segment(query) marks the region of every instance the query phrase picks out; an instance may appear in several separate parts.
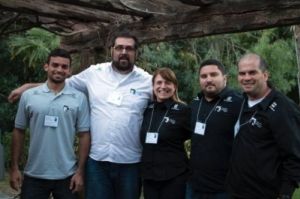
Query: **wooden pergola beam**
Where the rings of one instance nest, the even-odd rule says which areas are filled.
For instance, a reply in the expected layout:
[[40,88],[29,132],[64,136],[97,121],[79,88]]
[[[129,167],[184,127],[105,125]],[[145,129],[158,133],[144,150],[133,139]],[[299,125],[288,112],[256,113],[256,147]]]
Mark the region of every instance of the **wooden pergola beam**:
[[[296,0],[278,0],[275,2],[267,0],[247,2],[232,4],[231,6],[223,5],[211,6],[201,11],[186,13],[172,17],[166,17],[152,18],[140,22],[120,25],[112,27],[104,32],[97,30],[99,35],[107,35],[107,37],[113,37],[117,32],[124,31],[128,31],[136,35],[139,39],[141,43],[149,43],[179,39],[193,38],[219,34],[242,32],[279,26],[300,24],[300,1]],[[105,41],[98,43],[105,46]],[[99,47],[96,42],[92,47]],[[109,39],[102,37],[108,41]]]
[[64,19],[73,19],[83,21],[93,21],[104,22],[108,23],[114,21],[119,17],[116,13],[104,11],[97,9],[83,7],[76,5],[67,4],[63,3],[59,3],[55,1],[43,0],[0,0],[0,8],[11,10],[17,12],[37,15],[39,16],[43,16]]
[[115,32],[127,30],[138,36],[142,43],[146,43],[155,42],[206,36],[211,35],[229,33],[242,32],[279,26],[300,24],[300,0],[277,0],[276,2],[268,0],[263,0],[261,1],[252,1],[233,4],[230,6],[225,4],[208,7],[208,8],[191,13],[186,13],[173,17],[160,17],[160,19],[152,19],[135,23],[125,24],[120,27],[115,27]]

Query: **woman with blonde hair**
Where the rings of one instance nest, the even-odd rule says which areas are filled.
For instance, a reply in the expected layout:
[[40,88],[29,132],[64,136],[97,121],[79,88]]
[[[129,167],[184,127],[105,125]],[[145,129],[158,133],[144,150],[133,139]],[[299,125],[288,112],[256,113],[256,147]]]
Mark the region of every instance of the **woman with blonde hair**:
[[155,71],[152,79],[154,100],[150,103],[145,111],[141,131],[141,142],[143,146],[141,169],[142,172],[144,199],[183,199],[185,196],[185,190],[188,171],[188,158],[184,146],[184,142],[189,138],[191,133],[190,128],[190,120],[191,110],[178,98],[178,83],[174,72],[168,68],[160,68]]

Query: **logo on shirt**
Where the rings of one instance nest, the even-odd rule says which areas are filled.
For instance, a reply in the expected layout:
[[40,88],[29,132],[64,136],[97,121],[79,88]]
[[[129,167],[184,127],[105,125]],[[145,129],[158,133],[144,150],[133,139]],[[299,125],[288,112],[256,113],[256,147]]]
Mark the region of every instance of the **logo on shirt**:
[[276,106],[277,108],[277,104],[278,103],[274,102],[268,107],[273,111],[275,111]]
[[174,104],[174,106],[170,109],[173,110],[179,110],[178,106],[180,106],[178,104]]
[[154,104],[150,104],[148,107],[149,109],[153,109],[154,108]]
[[141,96],[142,94],[143,93],[133,88],[130,88],[129,92],[133,95],[136,95]]
[[252,117],[251,117],[249,121],[250,125],[255,126],[259,128],[262,128],[262,123],[258,121],[257,120],[256,118]]
[[220,106],[216,106],[215,111],[218,112],[226,112],[224,113],[228,112],[228,108]]
[[70,107],[66,105],[63,106],[63,111],[66,112],[72,111],[75,110]]
[[102,70],[101,66],[97,66],[96,70],[101,71],[102,71]]
[[136,94],[136,90],[132,88],[130,90],[131,95],[132,94]]
[[64,112],[68,111],[70,108],[66,105],[64,105],[63,108]]
[[177,122],[175,120],[168,117],[164,117],[165,123],[169,123],[170,121],[171,124],[175,124]]
[[223,101],[228,102],[232,102],[232,96],[228,96],[228,97],[223,100]]

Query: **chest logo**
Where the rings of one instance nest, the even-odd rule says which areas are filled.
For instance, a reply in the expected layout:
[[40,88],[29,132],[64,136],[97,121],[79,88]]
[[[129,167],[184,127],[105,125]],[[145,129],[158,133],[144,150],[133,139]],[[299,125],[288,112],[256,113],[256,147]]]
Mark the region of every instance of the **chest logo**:
[[256,118],[252,117],[251,118],[249,121],[250,125],[255,126],[258,128],[262,128],[262,123],[257,120]]
[[226,112],[224,113],[228,112],[228,108],[220,106],[216,106],[215,111],[218,112]]
[[277,108],[277,104],[278,103],[274,102],[268,107],[273,111],[275,111],[276,106]]
[[179,110],[178,104],[176,104],[170,109],[175,110]]
[[175,124],[177,122],[173,119],[168,117],[164,117],[165,123],[169,123],[170,121],[171,124]]
[[228,96],[228,97],[223,100],[226,102],[232,102],[232,96]]

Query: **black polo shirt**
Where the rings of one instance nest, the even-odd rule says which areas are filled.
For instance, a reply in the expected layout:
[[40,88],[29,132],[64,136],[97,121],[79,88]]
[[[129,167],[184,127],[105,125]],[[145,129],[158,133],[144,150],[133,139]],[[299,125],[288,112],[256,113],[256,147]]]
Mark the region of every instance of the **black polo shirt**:
[[244,100],[246,100],[240,120],[240,129],[234,141],[232,157],[232,165],[230,169],[227,182],[229,190],[234,196],[244,198],[258,198],[271,199],[276,198],[281,193],[291,195],[300,180],[300,110],[298,106],[284,95],[273,89],[261,102],[250,108],[248,106],[246,95]]
[[[141,166],[142,172],[142,177],[145,179],[150,179],[159,181],[170,179],[188,170],[188,160],[184,146],[184,142],[190,137],[190,119],[191,111],[186,105],[169,100],[162,103],[154,102],[149,105],[145,111],[140,136],[143,147]],[[146,143],[146,136],[147,132],[157,132],[158,136],[157,143]]]
[[200,192],[207,193],[219,193],[225,191],[225,180],[229,166],[229,163],[234,135],[234,126],[237,120],[241,108],[242,96],[238,93],[225,87],[213,100],[208,102],[201,93],[198,96],[190,105],[192,109],[192,128],[195,129],[196,122],[206,123],[206,126],[204,134],[198,134],[194,132],[192,135],[191,154],[190,164],[192,172],[189,182],[194,189]]

